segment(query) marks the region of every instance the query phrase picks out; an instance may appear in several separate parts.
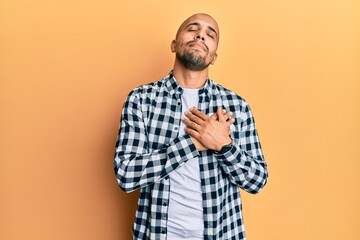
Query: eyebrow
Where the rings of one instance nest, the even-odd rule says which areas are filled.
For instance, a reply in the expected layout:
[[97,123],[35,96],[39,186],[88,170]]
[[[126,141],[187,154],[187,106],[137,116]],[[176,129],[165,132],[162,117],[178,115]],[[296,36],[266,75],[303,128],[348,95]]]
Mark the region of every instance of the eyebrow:
[[[201,24],[197,22],[195,22],[188,24],[186,27],[186,28],[193,25],[197,26],[201,26]],[[216,31],[213,27],[209,26],[208,25],[208,29],[215,33],[217,37],[217,35],[218,35]]]

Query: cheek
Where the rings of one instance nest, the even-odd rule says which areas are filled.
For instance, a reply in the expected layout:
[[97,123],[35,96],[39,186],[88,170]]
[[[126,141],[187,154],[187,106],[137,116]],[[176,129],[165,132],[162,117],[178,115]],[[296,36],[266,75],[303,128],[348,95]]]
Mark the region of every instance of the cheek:
[[193,41],[194,39],[194,34],[190,33],[185,33],[187,34],[183,34],[178,38],[178,42],[182,44],[180,45],[184,45],[190,41]]
[[187,41],[184,39],[178,39],[177,43],[176,44],[177,49],[182,48],[184,47]]
[[215,45],[214,45],[210,47],[209,45],[209,55],[214,56],[216,55],[217,50],[217,46]]
[[216,47],[214,46],[209,46],[209,56],[213,57],[214,55],[215,57],[216,51]]
[[216,56],[216,52],[209,52],[208,56],[207,57],[207,62],[211,63],[212,64],[215,62],[217,54]]
[[208,44],[208,46],[211,52],[216,52],[217,50],[217,46],[216,42],[212,41],[212,42]]

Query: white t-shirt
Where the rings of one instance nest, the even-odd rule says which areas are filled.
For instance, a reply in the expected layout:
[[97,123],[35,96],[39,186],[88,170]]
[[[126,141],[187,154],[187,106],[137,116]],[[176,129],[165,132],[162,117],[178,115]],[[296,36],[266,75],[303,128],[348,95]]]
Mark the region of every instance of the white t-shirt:
[[[203,213],[202,196],[199,163],[198,157],[194,158],[187,161],[187,162],[177,169],[169,174],[170,180],[170,198],[168,212],[167,235],[167,240],[187,239],[196,240],[203,239],[204,222],[203,217]],[[199,89],[183,89],[184,91],[182,95],[182,116],[185,116],[184,112],[188,111],[191,106],[198,106],[199,97],[198,93]],[[185,126],[181,121],[179,136],[184,135],[184,130]]]

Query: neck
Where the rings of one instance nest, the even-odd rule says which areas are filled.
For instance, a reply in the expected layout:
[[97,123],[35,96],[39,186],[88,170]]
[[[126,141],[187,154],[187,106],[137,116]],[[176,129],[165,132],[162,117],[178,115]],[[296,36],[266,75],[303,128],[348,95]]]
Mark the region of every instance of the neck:
[[173,73],[176,80],[180,85],[181,87],[186,88],[194,89],[198,89],[202,88],[205,84],[208,76],[208,68],[205,69],[201,71],[195,71],[184,68],[179,62],[175,61],[174,67],[173,69]]

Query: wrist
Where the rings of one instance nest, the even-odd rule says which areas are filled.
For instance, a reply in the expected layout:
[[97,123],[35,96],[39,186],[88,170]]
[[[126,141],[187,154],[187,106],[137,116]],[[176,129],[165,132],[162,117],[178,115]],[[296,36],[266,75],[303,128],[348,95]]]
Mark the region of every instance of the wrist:
[[233,145],[233,141],[234,140],[230,139],[230,142],[226,144],[221,146],[221,147],[214,151],[218,154],[223,154],[231,149]]

